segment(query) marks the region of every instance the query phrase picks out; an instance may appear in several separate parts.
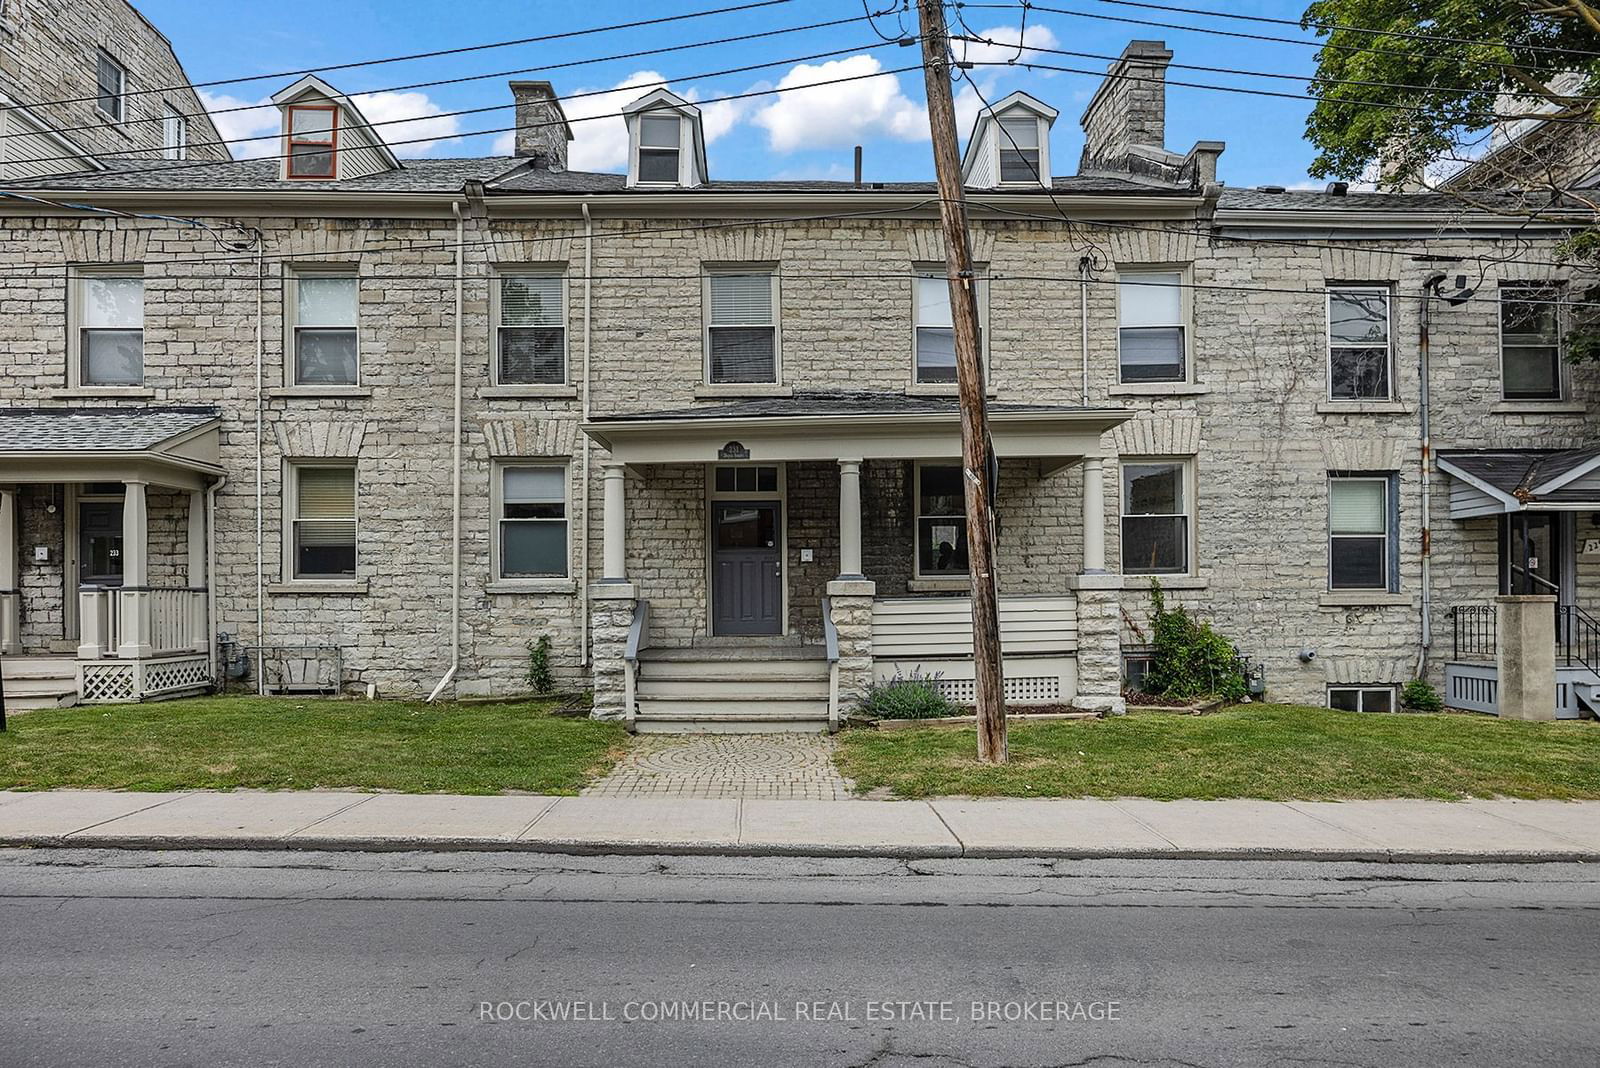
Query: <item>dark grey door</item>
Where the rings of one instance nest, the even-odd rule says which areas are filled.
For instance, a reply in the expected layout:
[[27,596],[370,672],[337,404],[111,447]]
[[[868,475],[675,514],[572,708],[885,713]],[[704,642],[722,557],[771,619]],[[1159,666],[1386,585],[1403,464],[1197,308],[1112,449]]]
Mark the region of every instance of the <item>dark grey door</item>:
[[123,506],[121,502],[82,502],[79,506],[79,585],[106,586],[121,586],[123,579]]
[[777,502],[714,502],[712,508],[712,563],[713,633],[717,635],[769,635],[782,633],[783,587],[781,549],[781,512]]

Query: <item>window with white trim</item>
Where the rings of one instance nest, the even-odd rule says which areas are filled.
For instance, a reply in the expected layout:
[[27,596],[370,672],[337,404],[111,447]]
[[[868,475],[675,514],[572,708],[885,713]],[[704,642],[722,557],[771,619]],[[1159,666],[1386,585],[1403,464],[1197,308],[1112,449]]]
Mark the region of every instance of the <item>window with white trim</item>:
[[1329,590],[1398,591],[1397,565],[1398,561],[1396,480],[1393,475],[1335,475],[1329,479]]
[[[913,381],[920,385],[954,385],[958,379],[948,276],[943,266],[918,265],[913,280]],[[980,352],[986,352],[987,316],[987,280],[982,267],[975,267],[975,289],[979,320]]]
[[661,115],[644,114],[639,117],[638,182],[645,184],[679,184],[683,120],[675,113]]
[[1121,546],[1122,572],[1126,574],[1188,574],[1190,566],[1191,514],[1188,465],[1184,460],[1122,463]]
[[507,462],[498,466],[498,511],[496,519],[497,578],[504,580],[564,578],[569,575],[568,475],[566,465]]
[[1184,382],[1187,377],[1184,277],[1181,271],[1140,271],[1118,271],[1119,343],[1119,382],[1126,384],[1171,382]]
[[710,272],[705,278],[707,381],[711,383],[775,384],[779,381],[777,316],[778,282],[774,271],[727,270]]
[[85,386],[138,386],[143,384],[144,279],[134,268],[120,267],[109,269],[78,269],[75,273],[74,293],[76,326],[75,349],[77,384]]
[[96,104],[100,111],[113,120],[120,123],[124,120],[127,83],[127,75],[124,67],[103,50],[98,50],[96,56]]
[[1335,710],[1358,712],[1395,712],[1397,695],[1395,686],[1330,686],[1327,691],[1328,708]]
[[287,312],[290,319],[291,380],[294,385],[317,386],[353,386],[359,382],[358,308],[360,282],[353,272],[296,271],[286,277],[289,298]]
[[1001,183],[1024,183],[1037,184],[1045,180],[1040,170],[1041,160],[1039,136],[1041,122],[1032,114],[1022,114],[999,119],[998,137],[1000,178]]
[[917,463],[915,469],[915,498],[917,502],[915,572],[917,578],[965,577],[969,574],[967,532],[962,468],[958,465]]
[[1337,401],[1359,401],[1388,400],[1392,398],[1391,292],[1387,286],[1329,286],[1327,301],[1329,344],[1329,397]]
[[1500,332],[1503,398],[1507,400],[1560,400],[1563,396],[1561,318],[1561,290],[1552,284],[1503,283],[1499,287]]
[[346,579],[355,577],[357,556],[356,469],[352,464],[293,464],[291,468],[291,557],[293,577],[297,579]]
[[499,274],[496,287],[496,382],[502,385],[557,385],[565,383],[567,374],[566,279],[562,274],[551,271],[526,271],[511,269]]
[[188,134],[188,121],[186,116],[168,103],[164,109],[162,126],[163,138],[163,157],[170,160],[187,160]]

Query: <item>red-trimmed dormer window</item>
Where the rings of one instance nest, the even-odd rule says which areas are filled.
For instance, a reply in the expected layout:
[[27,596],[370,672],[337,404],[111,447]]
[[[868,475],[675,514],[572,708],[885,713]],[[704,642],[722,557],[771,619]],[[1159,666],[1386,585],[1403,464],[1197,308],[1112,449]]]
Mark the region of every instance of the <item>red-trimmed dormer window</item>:
[[338,121],[338,107],[302,105],[288,107],[287,123],[288,127],[287,174],[288,178],[331,179],[336,177]]

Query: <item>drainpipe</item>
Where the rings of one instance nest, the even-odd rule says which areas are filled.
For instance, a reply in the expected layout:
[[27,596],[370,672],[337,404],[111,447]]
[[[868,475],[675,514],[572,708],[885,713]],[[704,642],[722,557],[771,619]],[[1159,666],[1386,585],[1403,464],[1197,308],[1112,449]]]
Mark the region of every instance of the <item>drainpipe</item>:
[[[590,552],[590,506],[591,444],[587,435],[580,428],[581,466],[581,537],[579,581],[580,627],[580,664],[587,667],[590,663],[589,644],[589,600],[588,583]],[[593,271],[593,227],[589,200],[586,196],[581,205],[584,228],[585,253],[583,330],[582,341],[583,357],[581,410],[583,424],[589,420],[591,409],[591,379],[590,374]]]
[[209,662],[213,679],[219,693],[222,689],[223,675],[218,662],[217,631],[217,585],[215,569],[216,494],[228,482],[225,474],[206,488],[206,521],[205,525],[206,553],[205,573],[207,592],[207,621]]
[[460,657],[460,625],[462,481],[462,456],[463,330],[462,319],[464,303],[464,220],[461,201],[451,202],[456,225],[454,317],[452,485],[451,655],[449,668],[427,698],[428,703],[433,703],[457,675]]
[[1084,256],[1079,259],[1080,285],[1080,339],[1082,374],[1082,388],[1081,403],[1085,408],[1089,403],[1089,353],[1088,330],[1088,287],[1091,258]]
[[1421,486],[1421,586],[1418,654],[1415,677],[1423,678],[1432,641],[1431,613],[1431,449],[1430,398],[1430,341],[1431,311],[1436,289],[1446,276],[1441,273],[1430,276],[1423,282],[1420,307],[1419,350],[1419,466]]
[[255,432],[256,584],[256,637],[257,651],[256,682],[258,695],[264,695],[263,651],[266,645],[264,598],[265,581],[264,548],[264,464],[263,441],[264,409],[264,371],[263,326],[265,278],[264,253],[264,236],[257,238],[257,265],[258,271],[256,301],[255,346],[255,385],[256,395]]

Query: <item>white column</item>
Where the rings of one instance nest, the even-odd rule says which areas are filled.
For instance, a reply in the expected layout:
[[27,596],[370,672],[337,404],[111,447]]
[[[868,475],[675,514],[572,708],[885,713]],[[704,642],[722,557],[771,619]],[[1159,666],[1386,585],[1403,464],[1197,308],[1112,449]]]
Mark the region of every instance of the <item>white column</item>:
[[1105,533],[1104,460],[1099,457],[1085,457],[1083,463],[1084,481],[1082,498],[1083,502],[1084,549],[1082,570],[1084,574],[1103,574],[1106,570]]
[[125,485],[123,512],[122,578],[124,587],[114,595],[118,604],[121,642],[117,652],[120,659],[137,659],[148,657],[151,652],[151,600],[148,589],[148,536],[146,482],[129,480]]
[[840,472],[840,504],[839,508],[840,536],[840,579],[862,578],[861,514],[860,505],[860,460],[842,458],[839,462]]
[[16,490],[0,487],[0,655],[19,652],[18,575]]
[[189,494],[189,503],[187,533],[187,586],[197,589],[206,586],[209,578],[206,573],[206,494],[202,491],[194,491]]
[[626,551],[625,464],[611,461],[602,463],[604,492],[603,507],[603,568],[602,581],[608,583],[627,583],[625,556]]

